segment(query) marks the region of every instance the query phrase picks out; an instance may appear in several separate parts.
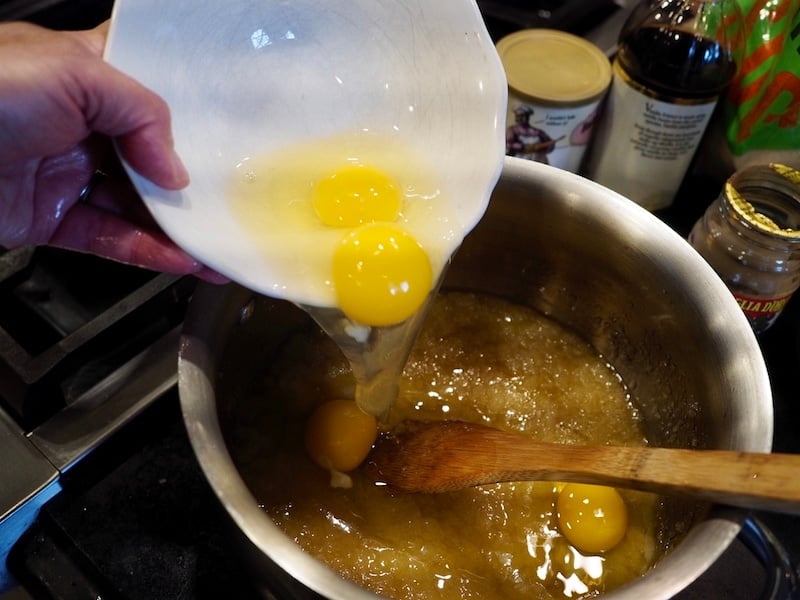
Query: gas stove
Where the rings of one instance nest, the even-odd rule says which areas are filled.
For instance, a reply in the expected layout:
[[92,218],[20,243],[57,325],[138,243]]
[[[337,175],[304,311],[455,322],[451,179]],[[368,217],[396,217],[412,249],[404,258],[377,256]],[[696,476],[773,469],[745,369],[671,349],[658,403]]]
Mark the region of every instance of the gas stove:
[[0,427],[4,461],[0,467],[0,538],[8,545],[32,524],[39,508],[53,497],[69,489],[72,470],[80,471],[92,455],[139,417],[141,413],[175,386],[177,346],[181,321],[195,283],[192,279],[152,273],[90,256],[47,248],[26,248],[0,254],[0,411]]
[[[160,274],[50,247],[0,251],[0,574],[0,592],[19,584],[35,599],[116,598],[124,599],[233,597],[245,600],[256,596],[227,536],[228,520],[205,482],[183,429],[176,389],[177,352],[182,319],[196,284],[193,278]],[[741,536],[706,575],[679,598],[796,598],[795,566],[800,562],[800,518],[758,513],[749,520]],[[796,402],[795,373],[800,363],[800,298],[793,299],[775,326],[760,338],[773,383],[776,415],[775,451],[800,453],[800,403]],[[85,28],[109,17],[112,0],[0,0],[0,19],[21,18],[56,28]],[[581,17],[569,20],[566,0],[482,2],[494,37],[512,28],[553,25],[579,34],[587,2],[572,0]],[[699,180],[684,186],[693,191],[659,216],[684,235],[705,208],[689,198],[714,197],[719,183]]]

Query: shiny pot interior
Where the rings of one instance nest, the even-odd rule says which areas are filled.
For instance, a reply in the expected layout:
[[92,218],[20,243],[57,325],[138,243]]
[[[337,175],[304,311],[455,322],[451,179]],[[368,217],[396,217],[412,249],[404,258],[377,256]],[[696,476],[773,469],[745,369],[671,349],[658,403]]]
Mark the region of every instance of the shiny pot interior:
[[[578,332],[614,365],[629,387],[643,415],[652,444],[677,447],[707,447],[769,452],[772,440],[772,400],[766,368],[757,341],[734,299],[710,267],[687,243],[653,215],[616,194],[576,175],[534,162],[508,158],[486,214],[458,251],[442,287],[488,292],[535,308]],[[258,584],[282,597],[373,598],[372,594],[344,580],[301,550],[273,524],[247,489],[228,453],[218,417],[226,399],[249,380],[291,330],[308,317],[289,303],[260,297],[234,284],[222,287],[202,285],[191,302],[184,329],[179,360],[179,387],[185,423],[199,463],[228,514]],[[741,513],[712,506],[697,511],[697,521],[686,536],[648,574],[605,596],[609,598],[669,598],[692,582],[717,559],[740,530]],[[674,510],[684,510],[678,499]]]

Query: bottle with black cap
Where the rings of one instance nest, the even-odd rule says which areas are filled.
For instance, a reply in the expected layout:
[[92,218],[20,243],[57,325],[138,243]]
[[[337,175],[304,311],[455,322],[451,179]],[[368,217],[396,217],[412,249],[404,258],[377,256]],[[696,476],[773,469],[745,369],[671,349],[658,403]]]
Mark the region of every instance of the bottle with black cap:
[[613,70],[613,80],[596,134],[587,171],[589,177],[651,210],[657,210],[669,206],[690,164],[719,98],[736,74],[744,43],[744,23],[737,0],[645,0],[634,9],[621,30]]

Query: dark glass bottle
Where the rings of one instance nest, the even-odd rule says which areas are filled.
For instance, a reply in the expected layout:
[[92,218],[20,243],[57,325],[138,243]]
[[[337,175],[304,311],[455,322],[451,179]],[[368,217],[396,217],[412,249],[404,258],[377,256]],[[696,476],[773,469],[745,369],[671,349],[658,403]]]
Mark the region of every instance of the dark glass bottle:
[[698,146],[719,97],[735,76],[743,47],[744,25],[737,0],[645,0],[634,9],[621,31],[614,66],[614,78],[601,121],[597,131],[588,170],[588,176],[652,210],[657,210],[670,204]]

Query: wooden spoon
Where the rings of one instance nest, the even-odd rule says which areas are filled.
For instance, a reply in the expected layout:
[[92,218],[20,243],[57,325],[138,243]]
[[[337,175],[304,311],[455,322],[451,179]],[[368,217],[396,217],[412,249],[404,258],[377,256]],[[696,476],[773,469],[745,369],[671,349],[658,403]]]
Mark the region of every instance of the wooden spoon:
[[686,495],[723,504],[779,512],[800,514],[800,455],[643,447],[583,446],[538,442],[520,434],[506,432],[482,425],[457,421],[423,422],[407,422],[394,434],[381,437],[367,459],[364,469],[375,482],[403,492],[446,492],[479,485],[511,481],[541,480],[590,483],[642,490],[667,495]]

